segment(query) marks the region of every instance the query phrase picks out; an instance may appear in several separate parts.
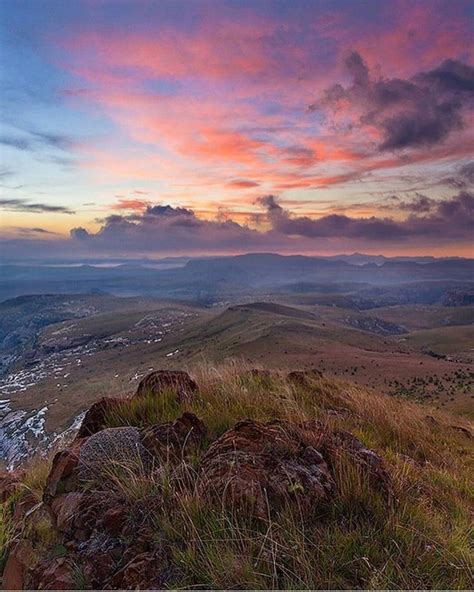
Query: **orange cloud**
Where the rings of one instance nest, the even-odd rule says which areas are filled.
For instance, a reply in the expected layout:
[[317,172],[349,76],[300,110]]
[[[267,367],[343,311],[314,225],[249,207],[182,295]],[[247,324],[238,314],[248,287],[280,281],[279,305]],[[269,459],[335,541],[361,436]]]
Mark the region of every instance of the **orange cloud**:
[[117,210],[126,210],[143,211],[148,206],[150,202],[144,200],[138,199],[120,198],[117,203],[113,204],[110,209]]

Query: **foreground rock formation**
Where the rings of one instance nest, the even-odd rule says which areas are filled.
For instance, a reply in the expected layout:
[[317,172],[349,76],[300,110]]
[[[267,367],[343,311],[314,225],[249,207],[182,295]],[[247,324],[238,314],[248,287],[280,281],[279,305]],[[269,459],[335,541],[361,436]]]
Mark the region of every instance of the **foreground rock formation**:
[[[149,519],[156,510],[187,496],[239,519],[244,516],[258,526],[277,519],[280,512],[294,510],[303,521],[320,521],[338,495],[336,468],[343,462],[365,478],[369,487],[379,492],[388,505],[393,501],[392,483],[382,458],[367,448],[352,434],[341,430],[330,430],[318,421],[295,422],[242,420],[211,442],[206,425],[196,415],[185,411],[177,419],[140,427],[108,427],[108,413],[124,401],[104,398],[89,410],[74,442],[54,457],[41,502],[26,506],[15,514],[16,535],[10,547],[3,577],[3,587],[7,589],[68,589],[82,587],[97,589],[139,589],[162,588],[169,584],[180,568],[175,555],[173,538]],[[159,397],[171,390],[180,404],[197,394],[198,386],[186,373],[160,372],[142,381],[135,397]],[[2,499],[6,502],[17,490],[15,477],[10,475],[0,481]],[[304,384],[304,376],[295,373],[289,379]]]

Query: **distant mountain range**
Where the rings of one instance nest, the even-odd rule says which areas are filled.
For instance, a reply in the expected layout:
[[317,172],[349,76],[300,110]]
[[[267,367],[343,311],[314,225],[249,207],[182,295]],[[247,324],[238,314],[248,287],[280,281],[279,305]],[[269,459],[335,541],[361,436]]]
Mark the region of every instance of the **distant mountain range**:
[[44,263],[7,263],[0,268],[0,301],[25,294],[92,293],[106,293],[122,296],[136,296],[140,295],[192,300],[207,303],[269,291],[294,291],[298,285],[306,285],[303,291],[330,292],[340,292],[343,283],[347,292],[370,286],[394,286],[416,282],[444,282],[447,288],[464,290],[474,277],[474,260],[461,258],[399,257],[390,258],[359,254],[324,257],[313,257],[300,255],[286,256],[269,253],[250,253],[243,255],[207,258],[121,261],[117,260],[76,263],[61,261]]

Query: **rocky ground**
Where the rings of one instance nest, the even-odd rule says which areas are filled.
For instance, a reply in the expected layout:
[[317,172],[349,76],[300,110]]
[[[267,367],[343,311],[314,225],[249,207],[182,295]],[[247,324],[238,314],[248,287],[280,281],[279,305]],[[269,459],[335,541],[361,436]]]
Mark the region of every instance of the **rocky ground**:
[[[68,433],[76,428],[84,414],[80,411],[68,418],[67,425],[51,430],[46,429],[46,421],[50,413],[50,408],[67,396],[71,381],[75,380],[77,371],[91,366],[98,355],[113,351],[117,357],[131,348],[137,349],[160,343],[169,335],[178,331],[183,324],[193,318],[192,312],[172,309],[153,311],[139,316],[138,320],[118,333],[99,336],[78,331],[75,322],[61,323],[35,339],[35,346],[30,348],[27,358],[21,361],[0,379],[0,461],[8,468],[12,469],[22,462],[35,451],[54,446],[59,438],[67,437]],[[21,405],[22,395],[43,384],[49,385],[47,399],[36,401],[34,408],[25,408]],[[132,391],[134,386],[147,371],[133,371],[128,378]],[[180,352],[176,348],[162,355],[171,358]]]
[[[292,372],[286,376],[255,370],[233,369],[230,376],[208,375],[197,381],[182,371],[157,371],[142,380],[135,395],[126,399],[108,398],[100,400],[87,411],[73,441],[44,466],[44,477],[38,478],[38,467],[18,474],[4,474],[0,482],[4,522],[10,533],[5,537],[3,587],[7,589],[152,589],[174,587],[234,588],[429,587],[466,587],[470,577],[468,553],[464,535],[469,513],[468,474],[464,461],[473,444],[469,425],[451,425],[449,416],[426,416],[426,410],[404,403],[359,393],[327,381],[319,372]],[[444,474],[442,490],[435,487]]]

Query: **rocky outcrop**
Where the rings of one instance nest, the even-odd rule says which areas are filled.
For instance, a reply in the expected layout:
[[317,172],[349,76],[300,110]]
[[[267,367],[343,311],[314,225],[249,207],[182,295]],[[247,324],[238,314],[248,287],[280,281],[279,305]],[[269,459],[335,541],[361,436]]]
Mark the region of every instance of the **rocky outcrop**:
[[184,402],[192,399],[198,391],[198,384],[191,378],[187,372],[182,371],[160,370],[147,375],[139,384],[136,393],[137,398],[148,394],[155,395],[160,395],[165,391],[172,391],[176,396],[179,402]]
[[[276,420],[265,423],[249,420],[239,422],[209,444],[209,435],[205,423],[192,413],[185,412],[175,420],[142,427],[107,428],[108,413],[119,403],[112,399],[102,399],[86,413],[79,437],[68,448],[56,454],[44,488],[42,504],[24,494],[15,509],[18,535],[7,560],[3,584],[7,588],[68,589],[80,586],[96,589],[156,589],[168,586],[181,567],[176,561],[176,542],[165,528],[162,532],[149,516],[162,508],[172,511],[172,506],[165,505],[185,498],[228,511],[236,517],[245,516],[257,528],[266,528],[269,520],[276,521],[282,510],[293,509],[308,524],[329,519],[331,506],[338,497],[338,473],[345,462],[367,477],[368,487],[383,494],[387,501],[393,501],[392,483],[383,459],[347,431],[330,429],[319,421],[292,422]],[[197,386],[186,373],[157,373],[155,397],[172,388],[180,399],[196,393]],[[3,500],[18,491],[20,478],[1,475],[0,490]],[[49,547],[40,547],[30,533],[35,531],[35,524],[48,529]],[[290,378],[295,384],[309,386],[319,373],[304,376],[294,372]],[[138,398],[150,391],[142,385]]]
[[299,438],[296,431],[287,430],[285,424],[276,422],[265,424],[248,420],[240,422],[211,445],[203,458],[200,469],[199,484],[202,493],[239,512],[245,509],[260,519],[264,520],[288,504],[294,504],[305,514],[309,514],[317,510],[335,495],[335,484],[323,456],[314,448]]
[[162,462],[185,458],[191,452],[201,447],[206,436],[207,430],[203,422],[193,414],[185,412],[181,417],[174,421],[160,424],[153,426],[143,431],[141,441],[143,445],[151,455]]

